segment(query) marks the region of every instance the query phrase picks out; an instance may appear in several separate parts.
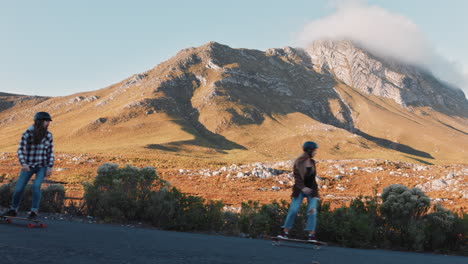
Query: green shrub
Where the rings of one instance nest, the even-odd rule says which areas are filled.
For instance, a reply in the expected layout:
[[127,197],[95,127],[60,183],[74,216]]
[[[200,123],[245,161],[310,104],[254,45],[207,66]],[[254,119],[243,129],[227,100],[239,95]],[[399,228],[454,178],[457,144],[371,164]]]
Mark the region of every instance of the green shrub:
[[[160,179],[153,168],[138,169],[130,166],[120,168],[115,164],[104,164],[99,169],[94,183],[85,185],[85,202],[90,214],[107,221],[144,221],[160,228],[183,231],[213,231],[225,234],[237,235],[243,233],[250,237],[262,237],[266,235],[275,235],[280,232],[290,205],[284,201],[260,205],[258,201],[250,201],[242,203],[240,213],[223,211],[224,205],[221,201],[207,201],[200,197],[186,195],[175,188],[168,188],[168,184]],[[450,252],[462,252],[466,249],[468,222],[467,216],[459,217],[438,206],[434,207],[434,211],[427,215],[431,200],[419,189],[409,189],[402,185],[392,185],[384,189],[381,205],[378,197],[358,197],[350,202],[350,206],[331,210],[330,204],[319,201],[317,233],[319,239],[351,247],[384,247],[405,248],[418,251],[426,250]],[[307,203],[303,203],[290,234],[292,237],[305,238],[304,228],[307,220]],[[0,196],[6,189],[3,185],[0,189]]]
[[[40,211],[43,212],[59,213],[63,212],[65,196],[65,190],[62,184],[52,184],[47,187],[42,189],[41,194]],[[12,180],[12,182],[0,186],[0,205],[4,207],[11,207],[11,201],[16,182]],[[32,197],[31,184],[28,184],[25,188],[22,199],[19,209],[21,211],[29,211],[31,207],[32,201]]]
[[152,194],[153,190],[161,188],[165,186],[166,182],[158,177],[156,170],[152,167],[147,167],[139,169],[128,165],[123,168],[119,168],[117,164],[109,163],[105,163],[98,168],[97,175],[92,184],[88,183],[84,183],[85,192],[84,197],[89,214],[100,218],[106,221],[119,221],[124,222],[130,220],[141,220],[147,207]]
[[11,183],[4,184],[0,186],[0,205],[3,207],[9,207],[11,206],[11,202],[13,190],[15,185],[15,182],[9,182]]
[[206,215],[207,211],[203,201],[205,200],[200,197],[194,196],[188,196],[182,193],[179,197],[177,207],[177,211],[170,228],[182,231],[210,230],[210,223],[208,223]]
[[157,227],[164,228],[171,226],[176,215],[178,211],[178,200],[181,194],[174,187],[171,191],[164,188],[151,194],[146,209],[142,214],[142,219],[148,222]]
[[319,216],[318,220],[317,233],[321,240],[333,241],[346,246],[353,247],[371,247],[380,241],[381,236],[379,227],[377,227],[379,220],[377,213],[376,199],[368,197],[358,197],[351,202],[349,207],[342,207],[332,211],[329,210],[329,204],[322,205],[318,215]]
[[416,219],[421,217],[425,213],[426,213],[430,206],[430,199],[420,189],[416,188],[409,189],[405,186],[399,184],[395,184],[383,189],[382,198],[382,203],[380,207],[380,211],[387,221],[397,226],[404,226],[409,219]]
[[229,235],[238,235],[240,232],[240,214],[229,211],[225,211],[227,212],[223,212],[223,225],[221,231],[223,233]]
[[288,211],[288,205],[285,201],[281,201],[281,204],[275,201],[270,204],[259,205],[258,201],[248,201],[247,203],[243,202],[241,206],[241,209],[239,217],[239,227],[241,232],[247,234],[251,237],[258,237],[268,235],[274,235],[279,233]]
[[449,240],[447,243],[453,251],[459,252],[463,255],[468,256],[468,214],[465,213],[460,216],[455,215],[455,218],[452,232],[450,233]]
[[430,199],[420,189],[416,188],[409,189],[405,186],[399,184],[395,184],[383,189],[382,198],[382,203],[380,207],[380,211],[384,219],[385,223],[386,237],[391,243],[391,244],[420,250],[421,246],[419,241],[424,240],[421,236],[423,236],[422,227],[419,222],[424,214],[427,212],[430,206]]
[[44,212],[47,212],[62,213],[64,209],[65,195],[65,190],[63,185],[59,184],[50,184],[48,187],[43,190],[42,191],[40,210]]
[[265,226],[269,220],[266,216],[260,213],[260,208],[258,200],[254,202],[249,200],[246,204],[246,202],[242,202],[239,220],[240,228],[241,232],[247,234],[251,237],[257,237],[265,233]]
[[149,221],[155,226],[162,228],[183,231],[221,231],[224,225],[223,212],[224,203],[217,201],[212,201],[206,202],[202,198],[194,196],[188,196],[182,193],[175,188],[168,190],[164,188],[158,191],[153,192],[145,210],[143,219]]
[[425,222],[426,226],[424,231],[427,238],[426,241],[426,249],[431,250],[441,250],[445,251],[451,248],[456,248],[457,246],[458,234],[455,228],[457,217],[448,210],[444,208],[440,205],[436,204],[433,211],[425,216]]

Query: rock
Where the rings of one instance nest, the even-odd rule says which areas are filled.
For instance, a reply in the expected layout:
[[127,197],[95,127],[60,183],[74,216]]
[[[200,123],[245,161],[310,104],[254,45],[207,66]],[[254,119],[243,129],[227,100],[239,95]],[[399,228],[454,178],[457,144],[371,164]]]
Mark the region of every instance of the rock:
[[336,175],[333,177],[337,180],[340,180],[344,178],[344,176],[342,175]]
[[460,110],[466,109],[466,100],[460,91],[453,89],[436,80],[430,80],[429,74],[422,69],[415,66],[405,65],[391,59],[378,58],[378,54],[372,54],[354,44],[353,42],[345,40],[341,41],[323,40],[318,40],[309,45],[306,51],[310,56],[315,70],[321,72],[331,72],[339,80],[363,93],[391,99],[403,107],[411,105],[437,105],[442,107],[451,111],[459,109]]
[[450,173],[444,178],[447,179],[451,179],[456,177],[456,174],[452,173]]

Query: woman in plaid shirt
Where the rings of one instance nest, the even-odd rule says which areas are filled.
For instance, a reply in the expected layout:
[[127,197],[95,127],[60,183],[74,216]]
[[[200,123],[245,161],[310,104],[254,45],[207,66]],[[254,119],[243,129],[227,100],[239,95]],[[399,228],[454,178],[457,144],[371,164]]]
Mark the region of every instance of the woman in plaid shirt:
[[22,168],[13,193],[12,202],[10,210],[3,214],[5,216],[16,216],[24,189],[34,173],[36,176],[32,186],[32,204],[31,211],[28,218],[35,219],[38,213],[41,196],[41,186],[45,177],[51,175],[54,160],[53,147],[53,138],[51,132],[48,131],[48,126],[52,120],[50,114],[46,112],[37,112],[34,117],[34,125],[30,126],[23,134],[21,138],[17,153]]

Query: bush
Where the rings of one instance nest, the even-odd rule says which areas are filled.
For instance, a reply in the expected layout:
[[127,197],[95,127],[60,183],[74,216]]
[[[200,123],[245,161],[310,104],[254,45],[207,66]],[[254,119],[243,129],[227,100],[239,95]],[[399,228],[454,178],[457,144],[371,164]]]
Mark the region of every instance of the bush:
[[100,218],[106,221],[118,221],[125,222],[129,220],[141,220],[147,207],[154,189],[158,189],[164,187],[167,183],[158,177],[156,170],[152,167],[147,167],[139,169],[128,165],[123,168],[118,168],[118,164],[109,163],[105,163],[98,168],[97,175],[92,184],[88,183],[84,183],[85,191],[84,197],[89,214]]
[[468,256],[468,214],[462,214],[464,215],[458,216],[456,214],[454,221],[453,229],[451,233],[450,232],[449,240],[447,244],[450,245],[450,249],[455,250],[453,251],[459,252],[463,255]]
[[377,213],[376,198],[366,197],[359,197],[350,202],[350,207],[345,207],[339,208],[333,211],[329,210],[329,204],[322,205],[319,214],[317,232],[318,236],[324,240],[337,242],[346,246],[353,247],[371,247],[380,242],[382,237],[379,227],[378,229],[379,219]]
[[[120,168],[115,164],[104,164],[99,169],[94,183],[85,185],[85,202],[90,214],[107,221],[145,221],[159,228],[183,231],[212,231],[235,235],[243,233],[250,237],[262,237],[266,235],[275,235],[280,232],[290,205],[284,201],[261,205],[255,200],[242,203],[240,213],[228,212],[223,211],[224,204],[219,201],[206,201],[200,197],[186,195],[175,188],[168,188],[168,184],[159,178],[154,168],[139,169],[128,166]],[[427,214],[430,203],[429,198],[419,189],[409,189],[402,185],[392,185],[384,189],[380,206],[378,197],[357,197],[346,207],[330,210],[330,204],[319,201],[317,235],[321,240],[338,243],[350,247],[405,247],[412,250],[422,251],[423,250],[461,252],[466,251],[468,223],[468,216],[459,217],[437,205],[431,213]],[[294,228],[289,232],[292,237],[305,238],[304,229],[307,217],[307,203],[303,203],[296,219]],[[3,186],[0,189],[0,195],[8,189]]]
[[142,219],[148,222],[157,227],[164,228],[169,227],[173,223],[173,219],[175,218],[178,211],[178,200],[181,194],[174,188],[170,191],[164,188],[159,191],[151,193],[148,203],[147,209],[142,214]]
[[281,206],[276,201],[271,204],[268,204],[260,206],[258,201],[248,201],[247,203],[243,202],[241,206],[241,210],[239,216],[239,227],[241,232],[247,234],[251,237],[258,237],[274,233],[278,233],[283,220],[287,212],[287,209],[284,202]]
[[380,212],[384,218],[386,234],[387,238],[393,245],[397,245],[418,250],[423,246],[419,243],[424,240],[422,226],[419,222],[424,214],[427,212],[430,206],[430,199],[420,189],[416,188],[409,189],[401,184],[395,184],[383,189],[382,198],[382,203],[380,207]]
[[[65,196],[65,190],[62,184],[50,184],[47,188],[43,188],[41,194],[41,199],[40,206],[39,210],[42,212],[59,213],[63,212]],[[11,182],[0,186],[0,205],[4,207],[10,207],[13,193],[16,184],[16,180]],[[32,197],[31,184],[28,184],[25,188],[22,199],[19,209],[21,211],[28,211],[31,209]]]
[[98,174],[92,184],[86,182],[84,197],[89,214],[108,222],[146,221],[160,228],[183,231],[203,231],[207,230],[220,231],[224,224],[222,207],[224,206],[222,202],[211,201],[207,202],[200,197],[186,195],[174,188],[168,189],[168,183],[158,177],[155,169],[151,167],[139,169],[128,165],[120,169],[117,164],[106,163],[98,168]]
[[434,211],[425,216],[425,222],[426,226],[424,231],[427,238],[426,241],[426,249],[431,250],[439,250],[446,251],[450,249],[455,249],[458,247],[457,242],[459,234],[466,234],[466,229],[464,233],[463,230],[456,230],[456,225],[457,217],[448,210],[447,210],[437,203],[434,207]]
[[49,186],[42,191],[40,210],[44,212],[62,213],[64,209],[65,195],[65,190],[63,185],[59,184],[50,184]]
[[226,211],[227,212],[223,212],[223,220],[222,233],[229,235],[238,235],[240,232],[240,223],[239,225],[240,219],[239,214],[234,212]]

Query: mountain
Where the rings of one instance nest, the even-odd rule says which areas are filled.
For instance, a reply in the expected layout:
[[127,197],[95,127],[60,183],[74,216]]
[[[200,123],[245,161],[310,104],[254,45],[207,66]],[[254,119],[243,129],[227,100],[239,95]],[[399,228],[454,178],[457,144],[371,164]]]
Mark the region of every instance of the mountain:
[[285,47],[265,50],[236,49],[214,42],[195,48],[184,49],[175,56],[151,69],[99,90],[67,96],[50,98],[0,94],[0,133],[4,135],[0,147],[1,151],[14,151],[21,133],[31,122],[32,115],[38,111],[50,111],[54,120],[50,129],[53,131],[58,151],[71,152],[98,152],[184,155],[188,156],[242,160],[290,159],[299,154],[302,141],[313,140],[320,144],[320,158],[380,158],[417,161],[427,163],[464,162],[468,161],[468,102],[461,90],[452,88],[438,80],[428,72],[415,66],[400,64],[389,59],[379,58],[348,41],[334,42],[319,40],[306,49]]
[[460,115],[467,119],[468,115],[467,101],[464,94],[460,89],[451,88],[448,84],[444,84],[427,71],[415,66],[401,64],[397,61],[386,58],[384,59],[376,57],[348,41],[335,42],[331,41],[316,41],[306,50],[309,54],[314,62],[314,67],[315,71],[330,73],[348,86],[352,87],[365,94],[370,94],[386,98],[390,98],[403,107],[412,106],[428,106],[449,114]]

